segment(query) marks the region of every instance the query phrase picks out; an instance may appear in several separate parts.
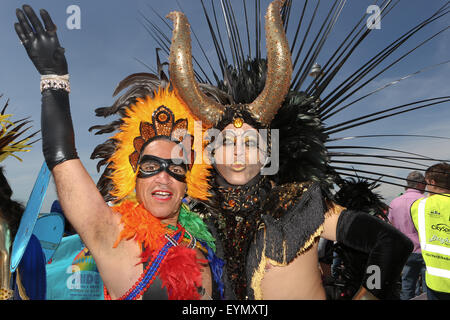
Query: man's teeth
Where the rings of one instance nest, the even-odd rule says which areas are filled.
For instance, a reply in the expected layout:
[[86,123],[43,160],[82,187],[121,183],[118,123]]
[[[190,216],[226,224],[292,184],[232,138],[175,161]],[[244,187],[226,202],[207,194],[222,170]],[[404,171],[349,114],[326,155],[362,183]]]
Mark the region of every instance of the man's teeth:
[[152,194],[154,194],[154,195],[167,197],[171,195],[171,193],[165,192],[156,192]]

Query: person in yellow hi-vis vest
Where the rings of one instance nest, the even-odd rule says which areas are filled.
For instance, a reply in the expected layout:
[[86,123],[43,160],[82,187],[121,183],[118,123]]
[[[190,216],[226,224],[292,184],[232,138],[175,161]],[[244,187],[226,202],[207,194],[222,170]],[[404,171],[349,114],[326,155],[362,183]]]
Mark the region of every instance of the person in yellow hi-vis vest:
[[439,163],[428,168],[425,174],[426,185],[430,195],[428,197],[419,199],[414,202],[411,207],[411,216],[419,235],[419,239],[423,257],[426,267],[426,275],[427,295],[429,300],[450,300],[450,164],[444,163]]

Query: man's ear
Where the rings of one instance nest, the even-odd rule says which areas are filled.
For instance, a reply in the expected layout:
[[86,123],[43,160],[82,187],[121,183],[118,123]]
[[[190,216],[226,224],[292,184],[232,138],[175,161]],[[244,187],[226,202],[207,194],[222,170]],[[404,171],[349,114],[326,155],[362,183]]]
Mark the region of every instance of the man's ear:
[[436,184],[435,180],[431,179],[429,180],[427,180],[427,184],[426,189],[428,191],[432,191],[432,192],[439,186],[436,186]]

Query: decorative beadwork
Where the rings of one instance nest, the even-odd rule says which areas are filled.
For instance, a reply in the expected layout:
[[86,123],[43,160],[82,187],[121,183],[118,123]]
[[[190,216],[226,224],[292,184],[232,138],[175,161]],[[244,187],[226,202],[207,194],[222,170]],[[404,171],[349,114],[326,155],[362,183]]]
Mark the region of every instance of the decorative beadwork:
[[258,194],[259,191],[264,184],[267,184],[267,178],[264,176],[259,182],[249,187],[246,186],[230,187],[217,186],[216,193],[220,195],[222,199],[221,203],[222,209],[230,211],[234,213],[238,213],[260,205],[260,198]]
[[69,75],[42,75],[41,78],[40,86],[41,92],[48,89],[55,90],[63,90],[69,93],[70,93],[70,88]]
[[253,239],[254,234],[260,224],[262,211],[262,203],[266,196],[265,192],[271,189],[271,185],[266,176],[260,176],[255,184],[244,186],[222,186],[213,181],[212,189],[213,193],[217,195],[217,203],[212,204],[211,208],[218,208],[210,212],[218,231],[218,235],[223,245],[224,255],[228,276],[238,300],[246,299],[247,291],[247,281],[245,267],[248,248],[250,243]]
[[311,182],[286,184],[274,188],[266,177],[262,176],[256,183],[244,186],[231,187],[218,185],[216,179],[211,180],[211,189],[217,196],[217,203],[213,203],[209,209],[215,225],[218,231],[218,237],[222,243],[228,276],[238,300],[247,299],[247,288],[248,282],[246,271],[248,251],[256,231],[261,225],[263,216],[267,215],[277,220],[299,203],[304,192],[306,192],[311,184]]
[[184,138],[188,133],[188,119],[180,119],[176,120],[173,112],[168,107],[161,105],[152,113],[152,123],[148,122],[141,122],[139,128],[140,136],[134,138],[133,142],[134,150],[132,154],[130,154],[129,159],[131,165],[134,171],[137,171],[139,157],[145,145],[158,136],[164,136],[175,142],[182,142]]

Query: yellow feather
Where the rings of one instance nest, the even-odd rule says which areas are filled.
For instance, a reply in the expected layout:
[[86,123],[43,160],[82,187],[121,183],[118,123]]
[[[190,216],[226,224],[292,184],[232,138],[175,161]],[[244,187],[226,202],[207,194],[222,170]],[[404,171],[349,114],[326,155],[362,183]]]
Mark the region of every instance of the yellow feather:
[[[130,106],[126,113],[126,117],[123,118],[124,123],[120,126],[120,131],[112,138],[118,141],[117,148],[115,152],[110,159],[113,171],[111,178],[114,188],[110,193],[119,201],[134,192],[137,174],[133,169],[130,163],[129,157],[135,150],[133,142],[135,138],[140,136],[140,126],[141,122],[148,122],[152,123],[152,116],[154,111],[159,107],[163,105],[170,109],[174,115],[176,121],[180,119],[187,119],[188,123],[188,133],[194,137],[194,146],[198,145],[202,146],[201,152],[197,152],[197,156],[201,156],[203,152],[203,138],[206,128],[202,127],[200,132],[194,129],[194,123],[198,120],[190,111],[184,102],[177,98],[173,91],[166,89],[162,89],[158,92],[156,92],[153,98],[148,96],[143,99],[139,98],[135,104]],[[202,199],[206,199],[208,195],[208,186],[207,181],[209,164],[194,164],[192,169],[187,175],[186,179],[188,190],[188,195],[194,198]],[[197,139],[201,140],[200,145]]]

